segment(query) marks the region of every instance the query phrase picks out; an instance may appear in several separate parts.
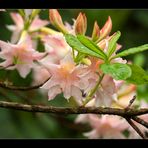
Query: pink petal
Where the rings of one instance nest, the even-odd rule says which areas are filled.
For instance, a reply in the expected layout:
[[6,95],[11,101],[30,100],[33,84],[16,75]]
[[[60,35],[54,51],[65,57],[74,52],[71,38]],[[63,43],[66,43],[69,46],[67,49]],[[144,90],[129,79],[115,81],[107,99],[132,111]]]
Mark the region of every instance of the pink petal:
[[80,89],[78,87],[72,86],[71,89],[71,96],[73,96],[77,102],[78,101],[80,103],[82,103],[82,93]]
[[109,94],[113,95],[116,91],[115,82],[114,84],[113,78],[108,75],[105,75],[105,76],[102,81],[102,83],[101,83],[104,91]]
[[20,30],[14,30],[14,32],[12,34],[11,39],[11,43],[16,43],[18,41],[20,34]]
[[65,86],[66,87],[61,89],[63,89],[63,94],[66,99],[69,99],[72,95],[71,96],[72,91],[71,93],[72,89],[70,83],[71,82],[67,82]]
[[72,57],[71,52],[68,52],[64,58],[60,61],[60,64],[63,65],[68,63],[72,65],[75,65],[75,63]]
[[87,123],[88,121],[88,115],[83,114],[79,114],[81,115],[78,115],[75,121],[75,123]]
[[30,51],[34,51],[32,48],[32,42],[31,37],[27,34],[23,37],[25,38],[20,39],[18,43],[19,46],[24,46],[22,47],[26,46],[25,47],[28,51],[32,50]]
[[0,47],[2,51],[5,50],[11,50],[12,47],[11,44],[0,40]]
[[108,94],[101,90],[98,90],[96,93],[97,97],[96,98],[96,106],[103,106],[110,107],[112,103],[113,100],[111,95]]
[[92,131],[84,133],[83,135],[89,138],[90,139],[96,139],[100,137],[100,134],[96,131],[98,130],[94,129]]
[[32,66],[31,64],[18,64],[17,63],[16,68],[18,71],[21,77],[24,78],[30,73]]
[[60,82],[56,81],[52,76],[41,88],[46,89],[50,89],[50,88],[55,86],[60,84],[58,83]]
[[59,86],[57,85],[52,87],[51,87],[48,92],[48,100],[51,100],[55,98],[56,96],[57,95],[61,93],[61,90]]
[[0,66],[5,67],[7,67],[12,64],[12,60],[11,59],[7,59],[7,60],[1,63],[0,62]]
[[32,59],[35,60],[39,60],[43,58],[46,54],[47,53],[44,53],[34,52],[32,56]]
[[37,16],[33,21],[29,29],[30,31],[34,31],[39,29],[49,24],[50,23],[46,20],[42,20]]
[[19,29],[23,29],[24,25],[24,23],[23,19],[19,13],[15,13],[14,12],[10,13],[10,14],[13,20]]

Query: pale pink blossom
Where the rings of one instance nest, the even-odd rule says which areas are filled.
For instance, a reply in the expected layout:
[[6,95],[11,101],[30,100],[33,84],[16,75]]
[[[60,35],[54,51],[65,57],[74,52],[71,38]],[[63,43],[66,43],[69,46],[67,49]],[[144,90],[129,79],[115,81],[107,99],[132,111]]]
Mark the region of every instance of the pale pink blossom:
[[98,138],[105,139],[123,139],[127,138],[123,135],[123,131],[127,129],[128,129],[129,126],[126,121],[122,118],[118,116],[108,115],[102,115],[98,116],[98,115],[89,114],[87,115],[80,115],[77,117],[75,122],[78,123],[88,123],[92,129],[90,132],[87,132],[83,134],[85,136],[89,138],[90,139],[100,139]]
[[13,44],[2,41],[0,41],[0,48],[3,50],[0,53],[0,58],[4,59],[4,62],[0,63],[0,67],[1,66],[5,68],[10,70],[17,69],[21,77],[25,78],[29,73],[33,67],[33,62],[34,60],[38,60],[42,58],[45,54],[46,53],[40,53],[38,52],[32,48],[32,42],[29,36],[26,36],[22,41],[22,39],[17,43],[19,44]]
[[[24,21],[22,17],[19,13],[12,12],[11,14],[10,12],[11,17],[13,20],[15,24],[16,25],[7,25],[7,28],[14,33],[12,33],[11,41],[12,43],[16,43],[18,40],[19,36],[21,32],[24,28]],[[38,17],[40,16],[36,16],[32,22],[28,30],[30,32],[36,31],[37,30],[49,24],[50,23],[46,20],[42,20]]]
[[49,53],[48,58],[52,60],[49,60],[54,63],[59,63],[60,60],[70,51],[71,51],[71,47],[67,44],[63,35],[64,34],[55,34],[53,35],[44,36],[42,39],[42,40],[45,46],[45,50]]
[[105,75],[103,79],[99,88],[97,89],[96,93],[95,102],[96,106],[111,106],[111,105],[113,102],[114,101],[117,99],[116,96],[116,90],[117,92],[115,84],[112,77],[108,75]]
[[33,80],[32,85],[39,85],[43,83],[48,79],[49,79],[51,75],[50,74],[48,70],[44,67],[36,64],[34,64],[33,69]]
[[60,61],[60,64],[46,63],[47,64],[42,63],[49,71],[51,73],[51,77],[50,80],[45,83],[41,88],[48,89],[48,94],[49,100],[54,99],[55,96],[63,92],[65,98],[68,99],[72,96],[75,98],[78,103],[81,103],[82,99],[82,94],[81,89],[85,89],[86,88],[88,84],[87,80],[83,77],[82,73],[86,72],[84,65],[76,65],[73,60],[70,52]]
[[84,93],[86,93],[86,94],[92,89],[95,87],[96,83],[99,78],[99,75],[95,72],[100,72],[99,69],[100,64],[102,64],[102,61],[95,58],[90,58],[90,60],[91,64],[86,68],[87,72],[88,73],[84,73],[86,79],[87,78],[89,82],[89,83],[88,87],[85,89]]

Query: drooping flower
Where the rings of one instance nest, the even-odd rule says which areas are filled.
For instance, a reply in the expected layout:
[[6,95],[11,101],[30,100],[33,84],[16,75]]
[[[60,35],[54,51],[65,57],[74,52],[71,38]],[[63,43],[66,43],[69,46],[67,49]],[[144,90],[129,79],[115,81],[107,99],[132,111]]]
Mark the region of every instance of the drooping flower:
[[[16,43],[18,40],[19,36],[21,32],[24,28],[24,23],[25,23],[22,17],[19,13],[15,13],[14,12],[10,13],[11,17],[13,20],[15,24],[16,25],[7,25],[7,28],[14,33],[12,33],[11,41],[12,43]],[[42,20],[38,17],[40,16],[36,16],[32,22],[28,30],[28,31],[32,32],[37,30],[49,24],[50,23],[46,20]]]
[[111,106],[111,105],[113,102],[114,101],[117,99],[116,92],[117,91],[116,88],[115,84],[112,77],[108,75],[105,75],[103,79],[99,88],[97,89],[96,93],[95,102],[96,106],[109,106],[107,107]]
[[81,103],[82,99],[82,94],[81,89],[85,89],[89,83],[88,82],[82,75],[86,70],[84,66],[85,65],[76,65],[73,60],[71,56],[71,53],[68,53],[60,62],[60,64],[46,63],[47,64],[41,63],[48,69],[51,74],[51,78],[40,88],[46,89],[48,90],[48,94],[49,100],[54,99],[55,96],[63,92],[65,98],[68,99],[72,96],[75,98],[78,103]]
[[40,53],[32,48],[32,42],[29,36],[27,35],[16,44],[13,44],[2,41],[0,41],[0,48],[3,50],[0,53],[0,58],[1,58],[5,61],[1,63],[0,62],[0,66],[1,66],[9,70],[17,69],[21,77],[25,78],[29,73],[33,67],[33,62],[34,60],[38,60],[42,58],[45,54],[46,53]]
[[99,116],[97,115],[89,114],[87,115],[80,115],[77,117],[75,122],[78,123],[89,123],[89,124],[92,129],[90,132],[87,132],[83,134],[85,136],[89,138],[90,139],[100,139],[98,138],[105,139],[123,139],[127,138],[123,135],[123,131],[127,129],[128,129],[129,125],[127,123],[124,119],[117,116],[107,115],[103,115]]
[[[108,75],[105,75],[99,86],[96,91],[92,97],[95,101],[94,102],[94,106],[111,106],[112,103],[115,99],[116,101],[116,87],[112,77]],[[85,93],[88,95],[91,90],[95,87],[97,82],[102,74],[102,72],[99,67],[100,67],[100,66],[103,62],[104,61],[94,58],[90,58],[91,62],[90,66],[87,67],[86,70],[87,68],[87,73],[85,73],[85,79],[87,76],[88,82],[89,80],[89,84],[88,87],[84,90],[84,94]]]

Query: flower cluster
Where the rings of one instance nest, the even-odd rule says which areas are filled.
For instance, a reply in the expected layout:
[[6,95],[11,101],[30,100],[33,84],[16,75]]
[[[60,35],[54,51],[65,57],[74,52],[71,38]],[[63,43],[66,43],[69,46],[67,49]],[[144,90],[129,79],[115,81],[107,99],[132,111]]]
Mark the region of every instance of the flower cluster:
[[[46,82],[40,88],[48,91],[48,100],[52,100],[59,94],[63,94],[64,98],[68,100],[72,98],[76,101],[79,106],[92,106],[97,107],[101,106],[110,107],[125,108],[128,104],[130,100],[136,93],[136,84],[141,83],[146,80],[146,74],[138,67],[134,66],[121,57],[146,50],[147,46],[141,47],[141,50],[138,48],[125,51],[117,53],[122,46],[117,43],[121,33],[118,31],[112,34],[111,35],[112,25],[112,21],[110,15],[102,28],[101,29],[96,21],[95,21],[91,36],[85,35],[87,30],[87,16],[83,13],[79,13],[78,17],[75,19],[72,25],[67,22],[63,22],[62,18],[57,10],[51,9],[49,12],[49,20],[41,20],[39,17],[40,10],[19,10],[19,12],[13,12],[9,14],[16,25],[7,25],[7,27],[12,33],[11,41],[9,42],[0,41],[0,57],[2,60],[0,66],[6,70],[17,70],[22,78],[26,78],[29,73],[33,70],[33,84],[40,84]],[[90,138],[125,138],[124,131],[128,129],[129,134],[128,138],[138,138],[134,132],[125,121],[119,117],[109,116],[110,115],[100,116],[90,114],[88,115],[79,115],[75,122],[89,123],[93,131],[83,134]],[[42,52],[38,50],[37,41],[39,39],[43,46]],[[142,76],[140,82],[134,74],[138,68],[139,68],[138,74]],[[49,23],[55,27],[55,30],[48,27]],[[142,118],[147,120],[147,116]],[[127,84],[127,82],[131,83],[133,84]]]

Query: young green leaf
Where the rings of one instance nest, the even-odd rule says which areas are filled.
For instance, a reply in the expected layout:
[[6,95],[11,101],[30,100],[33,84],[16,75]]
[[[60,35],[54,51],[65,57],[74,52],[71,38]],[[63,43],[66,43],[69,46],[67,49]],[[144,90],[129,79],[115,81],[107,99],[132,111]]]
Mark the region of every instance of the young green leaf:
[[74,36],[70,34],[66,34],[65,37],[65,38],[67,42],[71,47],[79,52],[83,53],[87,55],[89,55],[100,58],[100,59],[104,59],[104,57],[98,53],[90,49],[85,46]]
[[144,84],[148,83],[148,74],[144,71],[145,70],[140,67],[140,66],[133,64],[132,65],[130,64],[127,65],[131,68],[132,72],[132,74],[129,78],[128,77],[126,81],[130,83],[132,83],[138,85]]
[[146,44],[144,45],[132,48],[130,48],[119,53],[115,55],[112,59],[119,57],[121,57],[133,54],[147,50],[148,50],[148,44]]
[[121,35],[120,31],[117,31],[113,36],[111,40],[109,42],[108,49],[107,53],[109,57],[113,54],[116,49],[116,45],[118,40]]
[[83,53],[79,52],[75,59],[76,64],[77,63],[81,61],[86,55]]
[[110,74],[114,79],[119,80],[125,80],[129,77],[131,76],[132,72],[129,66],[125,64],[119,63],[109,64],[105,63],[103,64],[102,64],[100,68],[101,68],[102,71],[106,74]]
[[98,47],[94,42],[90,40],[86,37],[83,35],[77,35],[78,40],[85,46],[93,51],[97,53],[103,57],[105,58],[103,59],[107,59],[107,56],[106,55],[100,47],[99,49],[99,45]]

